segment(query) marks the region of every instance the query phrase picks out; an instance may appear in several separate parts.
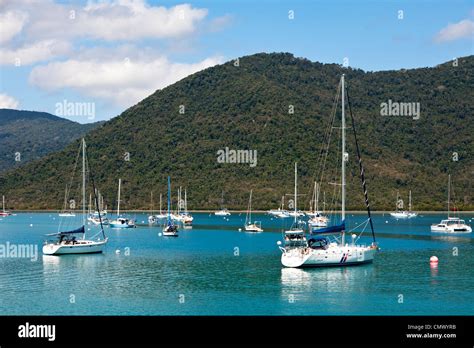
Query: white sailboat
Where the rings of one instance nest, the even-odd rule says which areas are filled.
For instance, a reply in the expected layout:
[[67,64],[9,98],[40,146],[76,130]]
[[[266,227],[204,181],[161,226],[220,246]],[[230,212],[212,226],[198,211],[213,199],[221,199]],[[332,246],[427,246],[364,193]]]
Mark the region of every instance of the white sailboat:
[[121,183],[121,178],[119,178],[118,191],[117,213],[117,215],[116,219],[110,222],[110,227],[115,228],[136,228],[135,221],[133,220],[125,217],[121,217],[120,214],[120,203]]
[[253,190],[251,190],[250,193],[248,208],[246,216],[245,224],[244,228],[246,232],[255,232],[260,233],[258,232],[263,232],[260,221],[253,221],[252,223],[252,196]]
[[3,206],[1,213],[0,211],[0,216],[4,217],[12,215],[12,213],[8,211],[5,210],[5,197],[3,194],[2,198],[2,202]]
[[270,216],[271,215],[281,218],[286,218],[290,217],[290,216],[287,210],[285,210],[284,205],[284,196],[282,196],[281,205],[277,208],[279,209],[272,209],[267,212]]
[[403,201],[399,199],[399,191],[397,191],[396,207],[396,211],[389,214],[393,217],[399,219],[404,219],[416,217],[418,215],[417,213],[412,211],[412,202],[411,189],[409,192],[409,207],[408,211],[404,210],[398,210],[403,208]]
[[162,231],[162,235],[166,237],[178,237],[178,226],[174,224],[174,222],[171,216],[171,189],[170,178],[168,175],[168,187],[167,208],[167,221]]
[[[323,215],[323,213],[319,211],[319,186],[316,181],[314,184],[314,199],[313,203],[314,211],[311,212],[311,217],[308,221],[308,226],[309,224],[310,228],[316,229],[321,227],[325,227],[329,224],[328,223],[329,220],[327,216]],[[309,215],[308,212],[307,215]]]
[[451,177],[449,173],[448,178],[448,195],[447,210],[448,208],[447,215],[448,213],[447,219],[443,219],[440,223],[431,225],[431,232],[452,233],[472,233],[472,227],[466,224],[464,220],[454,216],[452,218],[450,215],[450,201],[451,181]]
[[[60,232],[47,235],[50,236],[56,236],[58,240],[51,242],[46,241],[42,248],[43,254],[48,255],[80,254],[93,253],[101,253],[107,243],[108,239],[106,236],[102,225],[100,225],[100,232],[102,235],[102,239],[98,238],[95,240],[85,240],[86,210],[86,146],[84,138],[81,143],[83,158],[82,163],[83,167],[82,172],[83,177],[82,180],[82,203],[83,207],[82,220],[82,226],[73,230]],[[82,235],[82,239],[77,239],[77,235]],[[92,181],[93,186],[95,186],[93,179]],[[97,196],[95,196],[96,201],[97,203]]]
[[63,217],[74,217],[76,216],[74,212],[70,210],[67,209],[67,204],[68,190],[68,186],[66,185],[64,198],[63,207],[62,211],[58,214],[58,216]]
[[220,210],[214,212],[214,215],[219,216],[227,216],[231,215],[231,214],[228,209],[224,207],[224,193],[222,190],[221,205]]
[[157,223],[161,220],[166,218],[168,216],[162,212],[162,195],[160,192],[160,206],[159,213],[157,214],[153,214],[154,205],[153,204],[153,193],[151,190],[151,213],[152,213],[148,218],[149,223],[152,224]]
[[341,131],[342,135],[341,152],[341,219],[340,224],[319,229],[317,232],[312,231],[313,238],[307,240],[304,233],[301,229],[296,229],[284,232],[284,246],[281,246],[281,242],[277,242],[282,253],[281,260],[282,265],[286,267],[317,267],[340,266],[357,265],[372,262],[377,250],[370,212],[361,158],[353,122],[353,129],[359,162],[362,184],[364,191],[368,214],[367,224],[370,223],[374,240],[372,244],[368,246],[356,244],[356,234],[352,234],[352,244],[346,243],[345,238],[346,229],[345,224],[346,215],[345,208],[346,192],[345,163],[348,159],[348,155],[345,148],[345,133],[346,129],[345,118],[345,92],[344,75],[342,75],[340,84],[341,86]]
[[184,211],[180,213],[181,220],[182,222],[185,226],[191,226],[194,219],[192,215],[188,212],[187,203],[187,190],[185,187],[184,200]]
[[284,232],[286,242],[292,241],[293,245],[297,244],[299,245],[304,242],[306,242],[305,232],[302,226],[301,221],[298,221],[297,198],[297,164],[295,161],[294,178],[294,215],[293,213],[294,221],[292,227]]
[[[109,225],[109,221],[107,217],[107,210],[103,208],[103,197],[101,197],[101,195],[99,191],[96,192],[98,198],[95,211],[92,211],[92,206],[90,206],[90,208],[88,220],[89,221],[96,225]],[[98,208],[97,206],[98,203]],[[100,213],[100,218],[99,216]]]

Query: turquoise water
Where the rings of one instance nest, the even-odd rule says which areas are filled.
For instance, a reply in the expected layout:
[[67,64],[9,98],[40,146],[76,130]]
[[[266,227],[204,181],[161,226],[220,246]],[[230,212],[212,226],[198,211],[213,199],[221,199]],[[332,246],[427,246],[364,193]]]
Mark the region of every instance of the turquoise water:
[[[105,253],[92,255],[41,256],[41,246],[47,233],[55,233],[58,228],[58,214],[42,213],[21,213],[0,220],[0,243],[37,244],[39,255],[36,261],[25,258],[0,258],[0,315],[451,315],[474,315],[474,234],[456,235],[431,234],[429,225],[439,221],[445,215],[427,215],[404,221],[393,219],[387,215],[375,215],[374,220],[381,250],[373,264],[344,268],[312,269],[283,269],[280,263],[280,252],[276,244],[285,225],[281,220],[264,215],[258,216],[266,232],[259,234],[249,234],[237,231],[243,224],[245,215],[234,214],[227,219],[207,214],[195,214],[193,229],[181,229],[180,237],[167,239],[159,236],[160,229],[145,224],[135,229],[117,230],[106,228],[109,241]],[[365,219],[364,215],[348,216],[349,224],[353,226]],[[429,258],[435,254],[440,260],[437,268],[430,267]],[[135,215],[139,223],[146,220],[146,215]],[[453,255],[453,248],[457,248],[458,256]],[[371,241],[367,232],[365,242]],[[463,216],[468,221],[474,216]]]

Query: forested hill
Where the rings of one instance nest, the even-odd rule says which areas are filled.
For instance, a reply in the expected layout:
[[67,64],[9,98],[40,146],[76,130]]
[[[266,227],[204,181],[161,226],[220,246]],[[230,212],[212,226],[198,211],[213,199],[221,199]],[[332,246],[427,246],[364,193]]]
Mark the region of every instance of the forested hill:
[[[250,189],[253,189],[253,205],[257,210],[278,206],[282,195],[293,192],[293,165],[298,162],[299,176],[300,202],[308,208],[309,194],[320,165],[318,158],[341,74],[345,72],[364,161],[372,209],[394,209],[397,189],[405,200],[412,189],[415,210],[445,209],[448,172],[452,174],[456,203],[462,209],[473,209],[472,184],[474,169],[473,150],[474,56],[459,58],[456,64],[447,62],[436,67],[394,71],[366,72],[333,64],[323,64],[296,57],[288,53],[262,54],[249,56],[201,71],[153,94],[86,136],[91,167],[95,170],[96,179],[110,207],[115,203],[118,178],[122,178],[122,209],[148,208],[151,189],[155,196],[166,191],[166,176],[171,175],[174,193],[179,186],[187,187],[189,208],[218,208],[223,189],[228,209],[246,209]],[[0,185],[12,208],[58,208],[78,149],[78,140],[65,149],[1,176]],[[363,203],[352,134],[348,128],[348,209],[363,209]],[[257,162],[255,166],[239,163],[219,163],[217,152],[226,148],[238,150],[257,150]],[[384,116],[381,111],[383,103],[419,103],[419,116]],[[328,156],[328,167],[337,167],[338,156]],[[333,138],[337,139],[337,127]]]
[[0,172],[20,166],[33,160],[37,160],[45,155],[62,149],[72,141],[79,138],[102,123],[100,122],[85,124],[81,124],[47,113],[41,112],[7,109],[0,109]]

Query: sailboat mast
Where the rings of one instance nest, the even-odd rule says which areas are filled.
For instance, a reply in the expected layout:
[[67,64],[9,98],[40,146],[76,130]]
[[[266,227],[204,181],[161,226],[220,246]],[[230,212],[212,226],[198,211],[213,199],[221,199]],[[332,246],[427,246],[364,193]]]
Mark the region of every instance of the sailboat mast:
[[248,220],[249,225],[252,221],[252,194],[253,190],[251,190],[250,195],[249,203]]
[[314,211],[315,213],[319,212],[319,186],[316,181],[315,184],[315,211]]
[[[86,151],[85,141],[86,140],[82,139],[83,156],[82,161],[82,167],[83,165],[82,172],[82,177],[83,175],[82,181],[83,187],[82,185],[83,213],[83,224],[85,227],[86,223],[86,165],[85,161],[86,155],[85,151]],[[85,237],[85,233],[84,232],[83,237],[84,238]]]
[[187,190],[185,187],[185,193],[184,197],[185,195],[184,204],[184,211],[187,215]]
[[399,203],[398,205],[399,199],[399,192],[397,189],[396,203],[396,207],[395,211],[398,211],[399,207]]
[[117,213],[117,217],[121,216],[120,215],[120,200],[121,184],[121,178],[119,178],[118,193],[118,200]]
[[412,202],[411,189],[409,192],[409,210],[411,213],[412,209]]
[[160,192],[160,215],[162,215],[162,195]]
[[167,202],[168,212],[167,216],[168,214],[168,224],[170,224],[170,219],[171,221],[170,214],[170,197],[171,193],[170,184],[170,178],[168,175],[168,197]]
[[448,210],[448,218],[449,220],[450,212],[450,173],[448,176],[448,202],[447,206]]
[[2,208],[4,213],[5,211],[5,198],[3,194],[2,196]]
[[294,222],[296,225],[297,219],[297,164],[295,161],[295,172],[294,189]]
[[[341,146],[342,150],[341,179],[341,186],[342,184],[341,192],[342,196],[341,209],[341,218],[343,223],[345,220],[345,196],[346,192],[345,183],[345,83],[344,79],[345,75],[343,74],[341,78],[341,97],[342,101],[341,106],[341,117],[342,139],[342,144]],[[341,242],[344,246],[345,238],[345,232],[343,229],[342,234]]]
[[63,211],[66,211],[67,209],[67,183],[66,185],[65,191],[64,202],[63,207]]

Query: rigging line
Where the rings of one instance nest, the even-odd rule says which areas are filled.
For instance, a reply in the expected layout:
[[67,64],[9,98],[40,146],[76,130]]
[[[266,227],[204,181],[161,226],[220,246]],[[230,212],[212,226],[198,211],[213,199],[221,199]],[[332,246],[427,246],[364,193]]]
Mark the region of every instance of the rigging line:
[[[332,135],[333,130],[333,126],[335,119],[339,97],[340,92],[339,90],[340,85],[340,81],[338,87],[334,101],[331,113],[331,117],[329,121],[328,126],[324,140],[323,146],[321,150],[320,157],[320,182],[322,182],[326,166],[327,159],[329,151],[330,142]],[[325,147],[324,149],[324,145],[326,145]]]
[[[72,176],[71,178],[68,186],[66,186],[66,202],[69,197],[70,193],[72,189],[72,186],[74,179],[78,163],[81,151],[81,147],[80,145],[78,151],[76,155],[74,167],[72,172]],[[59,220],[58,229],[58,233],[62,228],[62,226],[66,227],[71,226],[72,226],[72,224],[68,224],[69,220],[65,220],[65,223],[63,224],[63,218],[60,218]],[[69,209],[66,209],[67,205],[67,202],[64,208],[64,212],[65,212]]]
[[364,168],[362,162],[357,136],[354,117],[352,111],[348,88],[346,86],[346,92],[349,109],[353,131],[356,148],[359,163],[360,175],[362,183],[363,192],[364,192],[366,206],[369,220],[373,239],[375,244],[375,235],[373,226],[373,222],[371,217],[371,213],[366,183],[364,172]]
[[86,160],[88,172],[90,176],[93,188],[94,195],[94,199],[96,204],[99,218],[100,226],[103,238],[106,239],[105,233],[104,231],[102,219],[101,214],[98,203],[98,198],[96,192],[96,188],[94,179],[89,163],[88,157],[86,154]]
[[330,144],[326,145],[327,142],[330,142],[332,131],[332,125],[334,121],[335,113],[337,109],[337,105],[339,93],[339,88],[337,88],[330,115],[330,119],[328,121],[328,125],[323,136],[323,141],[321,145],[320,152],[318,158],[318,163],[319,165],[316,172],[316,177],[320,178],[319,182],[322,182],[322,177],[324,172],[325,164],[325,159],[323,162],[323,158],[327,158],[327,154],[329,145]]

